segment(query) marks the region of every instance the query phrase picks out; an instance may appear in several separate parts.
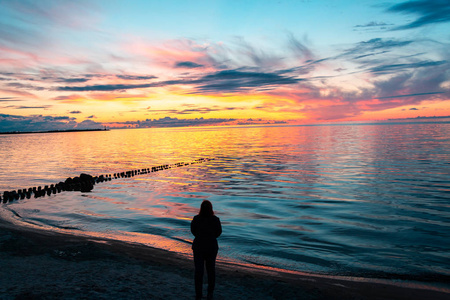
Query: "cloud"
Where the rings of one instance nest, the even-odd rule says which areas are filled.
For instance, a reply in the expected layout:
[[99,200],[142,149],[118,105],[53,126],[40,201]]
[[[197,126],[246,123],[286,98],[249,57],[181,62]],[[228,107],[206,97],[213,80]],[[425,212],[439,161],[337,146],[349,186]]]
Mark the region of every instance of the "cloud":
[[394,24],[389,24],[384,22],[380,22],[372,21],[363,25],[357,25],[353,27],[358,28],[362,28],[375,27],[379,27],[390,26]]
[[59,78],[58,80],[59,82],[70,83],[81,83],[86,82],[90,80],[90,78]]
[[31,93],[23,91],[21,91],[14,89],[4,89],[0,88],[0,92],[5,93],[3,94],[17,95],[26,98],[30,98],[34,99],[38,98],[37,96]]
[[382,97],[378,97],[378,99],[398,98],[411,97],[422,96],[435,95],[440,94],[444,94],[444,92],[429,92],[427,93],[420,93],[412,94],[400,95],[386,96]]
[[362,58],[365,54],[369,53],[373,54],[375,51],[384,51],[379,53],[387,53],[385,51],[389,51],[396,48],[404,47],[413,43],[413,40],[401,40],[389,39],[375,38],[370,40],[357,43],[355,46],[346,50],[341,54],[336,57],[338,58],[348,56],[352,56],[356,55],[356,58]]
[[[231,93],[251,88],[266,87],[271,87],[279,85],[285,85],[298,83],[300,79],[280,75],[274,72],[254,72],[235,70],[226,70],[211,73],[199,78],[190,78],[170,80],[144,84],[106,84],[98,85],[76,86],[67,86],[54,88],[58,91],[70,91],[74,92],[95,91],[111,91],[137,89],[151,88],[178,85],[183,85],[190,86],[194,89],[194,93],[199,92],[216,92]],[[56,100],[62,100],[60,97]]]
[[306,45],[295,38],[293,34],[289,34],[289,45],[292,50],[297,57],[306,61],[314,60],[315,59],[313,53]]
[[[158,45],[151,42],[139,41],[132,41],[127,43],[124,47],[135,56],[141,56],[140,61],[146,60],[151,61],[153,65],[159,68],[168,69],[178,68],[183,69],[190,69],[191,72],[208,71],[245,68],[255,68],[259,71],[269,71],[286,66],[286,53],[281,54],[276,52],[269,48],[262,47],[248,42],[244,37],[235,37],[230,43],[205,41],[184,38],[180,39],[168,40]],[[313,56],[311,49],[306,46],[306,42],[300,42],[291,35],[290,40],[286,42],[286,47],[290,47],[293,51],[289,55],[291,60],[293,52],[296,59],[311,59]]]
[[82,112],[78,110],[74,110],[76,111],[71,111],[68,113],[73,114],[81,114]]
[[394,27],[395,30],[399,30],[416,28],[432,24],[442,23],[450,21],[450,2],[447,0],[417,0],[415,1],[407,1],[393,5],[387,9],[387,12],[396,13],[400,13],[410,15],[415,15],[419,18],[409,23],[401,26]]
[[48,109],[52,107],[51,105],[35,106],[19,106],[11,105],[6,107],[6,108],[19,109]]
[[52,100],[63,101],[61,102],[70,103],[76,103],[80,101],[86,100],[87,98],[84,97],[77,94],[72,94],[70,95],[62,95],[52,98]]
[[102,126],[104,125],[91,120],[84,120],[76,125],[75,129],[96,129],[104,127]]
[[138,75],[116,75],[117,78],[127,80],[146,80],[155,79],[158,77],[151,75],[146,76]]
[[415,110],[416,111],[420,109],[415,108],[411,108],[408,110]]
[[103,84],[99,85],[77,86],[68,86],[58,87],[54,90],[59,91],[72,91],[76,92],[91,91],[109,91],[124,90],[133,89],[146,88],[159,86],[160,85],[153,83],[149,83],[151,84],[128,84],[130,85],[122,84]]
[[382,65],[374,67],[370,69],[370,72],[374,73],[383,74],[387,74],[400,71],[405,71],[405,70],[421,68],[428,67],[434,67],[449,63],[446,61],[420,61],[422,62],[408,63],[398,64]]
[[236,70],[224,70],[226,71],[221,71],[211,74],[206,75],[195,82],[197,84],[195,88],[197,92],[208,93],[208,92],[219,93],[231,93],[256,88],[268,88],[283,85],[289,85],[296,84],[302,80],[292,77],[283,76],[276,73],[252,72]]
[[136,127],[144,128],[157,127],[177,127],[198,126],[215,125],[229,123],[237,120],[230,118],[229,119],[225,118],[214,118],[206,119],[202,118],[188,119],[182,119],[167,117],[157,119],[148,119],[141,121],[134,121],[120,122],[114,123],[115,127],[122,125],[125,127],[129,126]]
[[92,24],[96,22],[97,19],[95,15],[97,8],[89,1],[82,0],[74,2],[70,1],[35,1],[25,0],[23,1],[15,1],[5,2],[3,8],[16,14],[26,15],[27,19],[21,19],[22,22],[34,24],[38,23],[42,26],[63,26],[74,29],[93,29]]
[[93,129],[102,128],[104,125],[89,120],[89,122],[84,121],[80,123],[76,122],[75,118],[64,116],[48,116],[38,115],[24,116],[5,114],[0,114],[0,132],[13,132],[18,131],[25,132],[58,130],[81,129]]
[[202,66],[204,65],[189,61],[179,61],[181,62],[176,62],[175,65],[176,68],[197,68],[204,67]]
[[45,88],[29,84],[25,84],[18,82],[10,82],[12,83],[7,83],[6,86],[15,88],[16,89],[24,89],[28,90],[41,91],[45,90]]
[[166,113],[182,115],[193,114],[198,114],[196,113],[204,114],[212,112],[225,111],[236,110],[240,110],[245,108],[227,107],[220,107],[216,105],[212,107],[198,107],[194,105],[184,104],[186,105],[181,105],[181,107],[188,107],[190,108],[170,109],[160,110],[152,109],[151,110],[149,106],[146,110],[147,112],[156,113],[158,114],[163,113],[168,114]]
[[14,97],[0,97],[0,102],[9,102],[24,101],[21,99],[17,99]]

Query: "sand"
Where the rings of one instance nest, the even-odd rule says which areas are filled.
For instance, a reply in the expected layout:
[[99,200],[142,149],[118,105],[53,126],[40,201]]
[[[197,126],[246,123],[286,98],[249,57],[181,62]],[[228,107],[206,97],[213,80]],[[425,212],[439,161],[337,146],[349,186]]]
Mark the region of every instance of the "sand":
[[[194,299],[193,263],[190,258],[174,253],[138,244],[95,238],[95,239],[46,231],[14,225],[0,220],[0,299]],[[277,270],[267,270],[220,262],[217,266],[217,281],[214,299],[436,299],[450,299],[450,288],[444,287],[438,289],[405,282],[382,282],[358,280],[347,278],[334,278],[303,274],[288,273]]]

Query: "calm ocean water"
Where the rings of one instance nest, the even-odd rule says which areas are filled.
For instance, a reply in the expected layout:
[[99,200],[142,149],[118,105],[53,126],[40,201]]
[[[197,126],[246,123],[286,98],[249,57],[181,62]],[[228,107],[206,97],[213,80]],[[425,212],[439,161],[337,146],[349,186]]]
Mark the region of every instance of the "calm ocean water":
[[111,130],[106,132],[94,132],[0,135],[0,191],[48,185],[85,172],[94,175],[107,174],[203,158],[216,158],[209,162],[101,183],[90,193],[66,192],[37,199],[31,198],[0,205],[2,216],[18,223],[77,234],[110,237],[126,241],[143,243],[189,255],[192,238],[189,229],[190,221],[197,212],[202,199],[211,200],[223,226],[223,234],[219,239],[221,259],[262,266],[324,274],[369,277],[405,278],[446,282],[450,277],[450,124],[392,124],[388,125],[369,125],[197,128]]

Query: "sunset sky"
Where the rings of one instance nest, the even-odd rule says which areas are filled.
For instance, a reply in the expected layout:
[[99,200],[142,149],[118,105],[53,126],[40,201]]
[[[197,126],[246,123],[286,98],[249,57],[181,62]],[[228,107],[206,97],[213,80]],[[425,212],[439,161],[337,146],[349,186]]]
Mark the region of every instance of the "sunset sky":
[[260,123],[277,123],[308,124],[330,122],[365,121],[450,115],[450,0],[391,1],[321,1],[317,0],[267,1],[258,0],[228,1],[211,0],[207,1],[128,1],[0,0],[0,131],[17,131],[130,126],[134,127]]

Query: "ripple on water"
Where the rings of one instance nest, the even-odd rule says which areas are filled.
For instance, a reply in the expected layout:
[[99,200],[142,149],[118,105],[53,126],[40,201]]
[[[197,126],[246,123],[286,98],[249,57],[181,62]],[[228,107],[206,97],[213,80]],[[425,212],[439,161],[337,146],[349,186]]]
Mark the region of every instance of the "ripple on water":
[[10,161],[0,160],[0,171],[12,175],[11,165],[21,172],[21,178],[0,177],[0,191],[55,183],[80,173],[105,174],[206,157],[216,157],[214,161],[99,184],[89,193],[64,193],[43,198],[22,200],[2,206],[17,214],[15,218],[38,225],[78,232],[107,233],[127,241],[142,241],[150,245],[190,254],[190,220],[197,213],[202,200],[210,199],[223,225],[223,234],[219,240],[221,257],[256,264],[305,271],[350,275],[385,274],[401,276],[411,273],[424,280],[450,274],[449,246],[445,241],[450,240],[449,170],[450,152],[450,125],[395,125],[232,128],[214,128],[127,130],[85,134],[83,139],[73,140],[73,135],[57,134],[44,136],[49,142],[40,149],[40,134],[1,138],[0,155],[8,155]]

